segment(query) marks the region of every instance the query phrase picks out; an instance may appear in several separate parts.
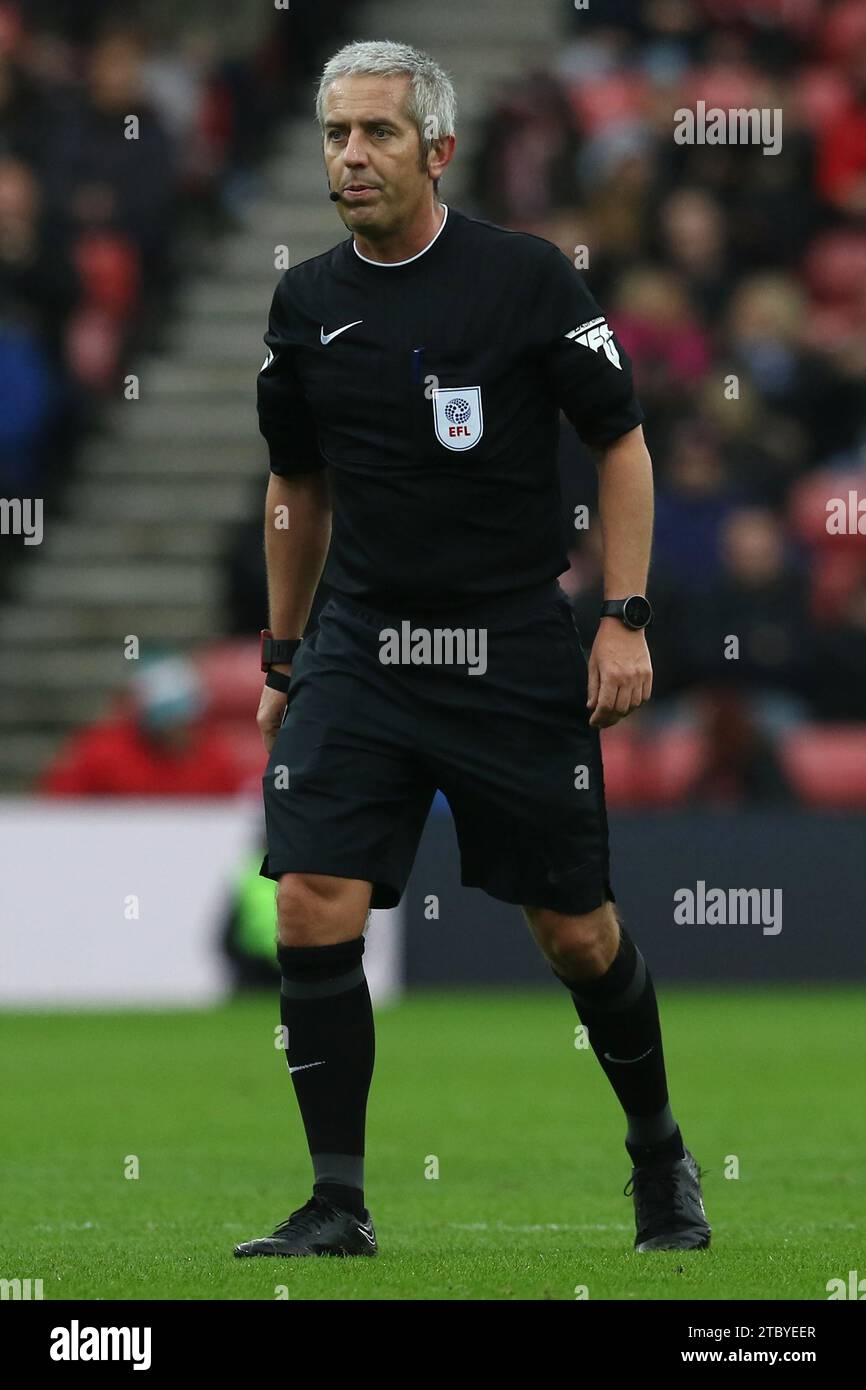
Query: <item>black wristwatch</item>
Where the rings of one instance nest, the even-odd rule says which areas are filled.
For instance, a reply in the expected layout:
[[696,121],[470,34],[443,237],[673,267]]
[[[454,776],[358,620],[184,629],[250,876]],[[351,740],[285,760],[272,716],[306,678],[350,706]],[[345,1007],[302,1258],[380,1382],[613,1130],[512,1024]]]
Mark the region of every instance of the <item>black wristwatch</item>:
[[601,612],[601,617],[614,616],[620,619],[626,627],[632,630],[641,630],[651,626],[653,618],[653,610],[647,598],[641,595],[632,595],[623,600],[607,600],[602,603]]
[[268,673],[265,684],[284,693],[288,692],[291,678],[283,673],[271,669],[274,665],[291,664],[303,639],[275,639],[271,630],[264,629],[260,631],[261,645],[261,670]]

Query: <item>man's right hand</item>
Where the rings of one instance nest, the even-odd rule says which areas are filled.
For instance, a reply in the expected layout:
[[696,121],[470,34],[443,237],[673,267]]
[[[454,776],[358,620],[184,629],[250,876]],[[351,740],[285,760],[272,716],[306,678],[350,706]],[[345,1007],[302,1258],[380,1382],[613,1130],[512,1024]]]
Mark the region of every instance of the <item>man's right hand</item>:
[[[270,754],[284,715],[288,696],[266,684],[263,688],[256,719],[266,750]],[[283,674],[291,676],[291,668],[279,667]]]

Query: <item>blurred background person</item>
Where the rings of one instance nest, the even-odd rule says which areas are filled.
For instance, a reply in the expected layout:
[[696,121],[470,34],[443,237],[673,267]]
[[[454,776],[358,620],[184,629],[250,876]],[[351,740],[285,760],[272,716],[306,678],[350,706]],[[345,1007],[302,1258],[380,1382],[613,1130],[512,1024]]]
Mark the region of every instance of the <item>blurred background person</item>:
[[235,791],[239,784],[239,771],[230,750],[219,733],[204,724],[205,698],[199,677],[192,663],[175,655],[143,662],[131,680],[129,693],[114,713],[78,733],[42,777],[38,790],[54,796],[224,796]]

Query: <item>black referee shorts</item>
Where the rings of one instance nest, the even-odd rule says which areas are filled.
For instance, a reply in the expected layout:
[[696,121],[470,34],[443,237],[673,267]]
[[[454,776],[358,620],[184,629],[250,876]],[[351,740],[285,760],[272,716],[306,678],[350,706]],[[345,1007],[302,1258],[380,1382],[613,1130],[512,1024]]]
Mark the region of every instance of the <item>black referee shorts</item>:
[[[581,915],[614,898],[609,877],[608,832],[598,730],[590,728],[586,708],[587,666],[568,602],[555,580],[529,590],[437,614],[400,615],[377,612],[340,596],[331,600],[296,655],[286,711],[263,778],[268,850],[260,873],[272,879],[294,872],[371,880],[373,908],[396,907],[404,891],[435,791],[441,788],[453,812],[459,844],[462,882],[507,902]],[[463,664],[449,664],[447,636],[438,650],[440,664],[386,664],[379,658],[384,639],[405,633],[395,653],[404,661],[420,632],[429,632],[433,656],[437,629],[467,634]]]

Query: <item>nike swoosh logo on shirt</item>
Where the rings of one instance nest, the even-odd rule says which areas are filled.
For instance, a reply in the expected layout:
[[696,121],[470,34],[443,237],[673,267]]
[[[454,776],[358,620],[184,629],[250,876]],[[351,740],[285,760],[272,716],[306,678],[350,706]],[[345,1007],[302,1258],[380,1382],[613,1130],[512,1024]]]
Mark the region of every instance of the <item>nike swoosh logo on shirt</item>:
[[300,1070],[325,1064],[326,1063],[323,1061],[306,1064],[302,1064],[295,1066],[289,1066],[290,1074]]
[[324,326],[321,327],[321,344],[326,345],[335,338],[352,327],[363,323],[362,319],[344,326],[329,334],[325,334]]

